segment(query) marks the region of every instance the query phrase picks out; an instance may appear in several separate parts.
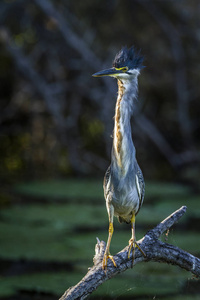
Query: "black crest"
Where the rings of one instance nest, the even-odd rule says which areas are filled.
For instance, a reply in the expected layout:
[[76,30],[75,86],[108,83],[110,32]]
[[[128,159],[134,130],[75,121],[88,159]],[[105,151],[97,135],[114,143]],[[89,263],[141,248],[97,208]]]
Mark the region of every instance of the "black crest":
[[127,47],[123,47],[120,51],[115,57],[114,61],[113,62],[113,67],[118,68],[124,67],[128,67],[130,69],[139,69],[143,68],[142,64],[144,59],[140,54],[140,52],[137,52],[134,47],[132,47],[128,49]]

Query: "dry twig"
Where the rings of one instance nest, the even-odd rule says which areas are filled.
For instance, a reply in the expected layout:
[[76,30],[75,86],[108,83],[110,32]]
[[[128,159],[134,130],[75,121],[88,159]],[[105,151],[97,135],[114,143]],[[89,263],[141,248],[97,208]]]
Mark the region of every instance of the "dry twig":
[[[200,259],[185,251],[179,248],[159,240],[157,239],[181,218],[186,213],[186,205],[173,213],[145,235],[138,243],[145,252],[147,257],[144,257],[136,247],[134,265],[140,262],[154,261],[176,265],[192,273],[198,277],[200,277]],[[120,273],[132,267],[131,266],[132,258],[128,259],[127,254],[128,246],[114,256],[115,262],[117,263],[117,267],[113,266],[112,262],[108,262],[108,269],[106,273],[102,270],[102,257],[105,250],[105,242],[101,241],[101,243],[97,238],[97,243],[95,249],[94,265],[77,285],[68,289],[59,300],[67,300],[84,299],[95,290],[104,282],[110,279]]]

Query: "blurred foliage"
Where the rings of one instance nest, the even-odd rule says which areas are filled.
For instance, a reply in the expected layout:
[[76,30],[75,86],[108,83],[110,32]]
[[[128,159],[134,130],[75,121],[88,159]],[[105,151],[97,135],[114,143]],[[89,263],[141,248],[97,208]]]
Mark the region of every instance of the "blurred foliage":
[[92,179],[85,180],[75,179],[77,180],[71,179],[72,180],[62,180],[38,181],[27,183],[17,184],[15,187],[15,191],[19,193],[24,196],[31,196],[48,199],[48,201],[56,199],[68,198],[74,200],[78,199],[84,201],[89,200],[89,203],[93,199],[102,199],[103,195],[103,181],[92,180]]
[[[56,199],[67,198],[75,200],[76,199],[83,199],[84,203],[88,199],[90,202],[93,198],[96,199],[102,199],[103,195],[103,188],[102,190],[103,180],[85,179],[86,180],[80,179],[69,179],[67,180],[60,180],[38,181],[27,183],[28,182],[15,185],[15,191],[19,193],[24,196],[32,196],[41,198],[45,198],[49,201],[52,199]],[[188,186],[184,186],[179,184],[170,184],[168,183],[148,181],[145,188],[149,199],[156,199],[162,197],[169,200],[176,196],[176,202],[179,198],[181,199],[186,198],[190,195],[192,191]]]
[[[133,121],[133,134],[138,154],[138,159],[146,178],[157,179],[188,179],[199,182],[199,139],[200,129],[199,118],[200,108],[199,101],[200,93],[199,84],[200,80],[199,63],[199,1],[142,1],[138,0],[116,1],[61,1],[46,0],[40,1],[9,1],[3,0],[0,4],[0,67],[1,106],[0,119],[0,178],[6,182],[26,178],[30,179],[55,176],[78,175],[101,175],[109,163],[111,150],[114,107],[116,95],[116,84],[109,78],[105,81],[91,78],[91,74],[99,69],[110,66],[115,54],[124,45],[134,45],[141,50],[145,57],[145,67],[139,79],[139,111],[151,125],[150,127],[142,121],[143,128]],[[157,132],[166,142],[171,150],[167,151],[165,145],[158,139]]]
[[[92,260],[97,236],[102,240],[106,240],[107,236],[108,222],[106,209],[102,197],[101,181],[92,180],[58,181],[37,182],[27,185],[16,185],[14,197],[10,194],[10,204],[1,208],[0,215],[0,297],[9,297],[6,299],[17,299],[17,294],[21,300],[27,292],[27,299],[35,299],[33,295],[37,294],[37,299],[46,299],[45,295],[52,299],[56,299],[63,294],[64,290],[80,281],[89,266],[93,264]],[[180,294],[184,300],[199,298],[199,281],[195,279],[186,271],[171,265],[150,262],[136,265],[133,269],[127,271],[100,286],[89,298],[95,300],[97,296],[111,299],[129,299],[133,297],[137,299],[148,299],[158,298],[179,300]],[[164,233],[161,238],[164,241],[182,248],[198,256],[200,252],[200,244],[197,243],[200,211],[199,202],[196,196],[192,194],[190,189],[182,185],[177,185],[152,182],[147,182],[147,195],[143,206],[136,219],[136,231],[137,239],[142,238],[146,231],[150,229],[182,205],[188,205],[187,213],[168,233]],[[127,245],[131,234],[130,224],[119,224],[115,217],[114,224],[115,230],[111,245],[111,253],[115,254]]]

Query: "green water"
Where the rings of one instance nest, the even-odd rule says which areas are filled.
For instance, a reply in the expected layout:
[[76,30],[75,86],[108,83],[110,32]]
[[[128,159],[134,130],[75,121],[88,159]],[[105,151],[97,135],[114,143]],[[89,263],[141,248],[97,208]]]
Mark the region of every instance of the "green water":
[[[51,299],[58,299],[66,289],[75,284],[82,278],[92,264],[97,235],[101,240],[107,240],[108,219],[103,196],[101,181],[89,180],[78,181],[68,180],[61,181],[36,182],[14,186],[8,203],[1,206],[0,217],[0,254],[1,266],[6,261],[8,266],[0,271],[0,298],[18,295],[23,291],[29,293],[29,299],[36,299],[31,297],[31,292],[38,293],[43,300],[43,294],[48,294]],[[131,295],[135,299],[166,299],[179,300],[200,299],[200,282],[189,273],[175,266],[153,263],[137,264],[133,269],[121,274],[105,283],[94,292],[90,298],[106,299],[130,299]],[[174,211],[184,205],[188,207],[186,215],[182,217],[175,229],[170,230],[167,242],[182,248],[200,257],[200,230],[199,226],[200,214],[200,197],[194,194],[191,188],[185,186],[150,182],[146,185],[146,198],[136,220],[136,231],[137,239],[141,238],[147,231]],[[115,229],[111,246],[111,253],[115,254],[127,245],[131,233],[129,225],[118,223],[116,218],[114,225]]]

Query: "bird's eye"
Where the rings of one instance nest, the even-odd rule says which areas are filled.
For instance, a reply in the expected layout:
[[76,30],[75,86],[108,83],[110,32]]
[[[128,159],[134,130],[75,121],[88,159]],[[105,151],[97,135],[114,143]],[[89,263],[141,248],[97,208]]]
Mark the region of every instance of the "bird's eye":
[[123,67],[119,68],[115,68],[116,70],[124,72],[128,71],[128,67]]

